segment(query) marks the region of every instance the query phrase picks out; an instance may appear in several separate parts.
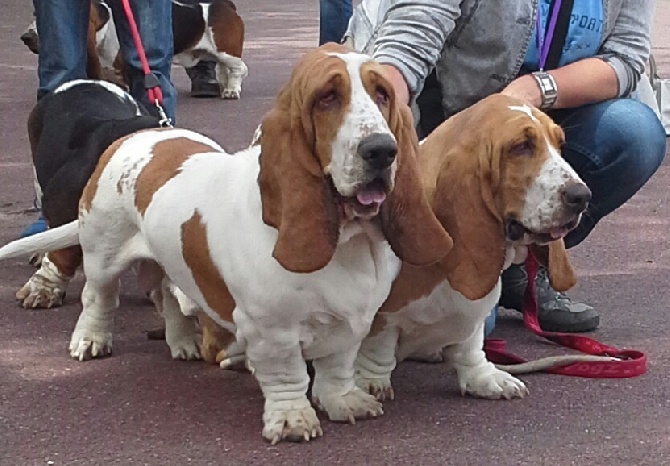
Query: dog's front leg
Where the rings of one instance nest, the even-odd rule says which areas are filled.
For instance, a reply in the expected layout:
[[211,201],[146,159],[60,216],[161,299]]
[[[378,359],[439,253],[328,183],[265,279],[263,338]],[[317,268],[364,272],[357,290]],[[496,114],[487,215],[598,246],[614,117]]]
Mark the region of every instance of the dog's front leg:
[[265,399],[263,418],[264,425],[262,435],[274,445],[281,440],[306,441],[323,435],[316,413],[306,396],[309,380],[307,369],[299,342],[298,332],[291,329],[282,328],[278,325],[262,331],[253,330],[252,325],[245,325],[245,319],[237,315],[235,321],[238,327],[237,337],[239,341],[246,343],[248,363],[260,385]]
[[[355,376],[357,386],[374,396],[380,401],[394,400],[394,393],[391,382],[391,374],[396,365],[395,353],[400,329],[394,325],[388,324],[376,334],[374,330],[364,339],[355,362]],[[379,314],[375,319],[385,319]]]
[[484,334],[484,323],[482,322],[471,336],[462,343],[446,347],[443,353],[449,362],[451,362],[456,370],[462,394],[469,394],[476,397],[494,399],[501,399],[521,398],[528,394],[528,390],[523,382],[508,373],[498,369],[487,359],[483,350]]
[[315,372],[314,382],[312,388],[312,400],[321,410],[326,411],[331,421],[347,421],[354,424],[356,419],[377,417],[383,414],[382,405],[375,397],[369,394],[355,384],[354,373],[354,364],[361,344],[353,342],[346,350],[324,357],[313,360],[313,364]]

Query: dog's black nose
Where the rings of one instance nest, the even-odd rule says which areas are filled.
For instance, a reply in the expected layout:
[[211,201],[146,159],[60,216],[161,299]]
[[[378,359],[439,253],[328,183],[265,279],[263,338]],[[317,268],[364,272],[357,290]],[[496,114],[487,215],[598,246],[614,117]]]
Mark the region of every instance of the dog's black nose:
[[393,162],[397,153],[397,145],[394,139],[390,134],[380,133],[374,133],[361,140],[358,147],[358,152],[365,161],[374,169],[381,170],[390,166]]
[[585,184],[579,183],[574,183],[565,187],[561,192],[563,203],[571,210],[575,212],[581,212],[585,210],[591,199],[592,194],[589,188]]

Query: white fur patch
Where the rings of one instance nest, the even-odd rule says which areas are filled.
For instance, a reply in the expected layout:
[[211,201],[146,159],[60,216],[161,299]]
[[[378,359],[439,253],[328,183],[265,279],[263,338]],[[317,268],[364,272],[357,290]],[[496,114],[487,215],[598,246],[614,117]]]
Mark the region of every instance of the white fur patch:
[[555,216],[562,204],[561,191],[564,186],[573,183],[583,183],[576,172],[565,160],[560,153],[550,142],[546,140],[547,148],[549,155],[532,185],[528,188],[522,215],[522,224],[533,231],[541,231],[554,226]]
[[524,104],[519,106],[515,105],[508,106],[509,109],[513,111],[518,111],[527,114],[533,121],[537,121],[537,120],[533,114],[531,108],[527,105]]
[[100,86],[114,95],[122,101],[133,104],[136,109],[136,113],[138,116],[142,114],[139,106],[132,96],[119,87],[106,81],[85,79],[77,79],[65,83],[54,90],[54,94],[60,93],[82,84],[92,84]]
[[[395,139],[382,113],[364,87],[361,74],[361,66],[371,60],[370,56],[353,52],[351,53],[330,53],[329,55],[338,57],[344,61],[351,80],[351,92],[349,109],[332,145],[332,159],[325,171],[330,175],[337,190],[342,196],[351,196],[360,185],[366,182],[366,163],[358,153],[358,146],[362,139],[372,134],[379,133],[389,134]],[[392,165],[394,171],[397,163]]]

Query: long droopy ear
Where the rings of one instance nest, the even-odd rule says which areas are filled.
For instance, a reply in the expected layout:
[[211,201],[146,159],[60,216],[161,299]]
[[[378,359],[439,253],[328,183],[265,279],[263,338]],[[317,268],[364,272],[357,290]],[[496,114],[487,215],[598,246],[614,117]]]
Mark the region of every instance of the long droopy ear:
[[295,109],[291,93],[288,87],[280,93],[275,108],[268,113],[262,123],[259,185],[261,194],[263,219],[265,223],[278,229],[278,237],[272,256],[287,270],[300,273],[308,273],[325,267],[332,258],[339,238],[339,216],[333,193],[325,178],[321,167],[308,142],[300,116],[300,109]]
[[575,286],[577,280],[575,272],[569,260],[563,239],[561,239],[551,242],[545,246],[540,246],[534,245],[530,246],[531,251],[538,261],[547,268],[551,287],[558,292],[563,292],[568,290]]
[[481,299],[492,291],[499,279],[504,261],[504,240],[502,223],[493,213],[490,207],[492,201],[486,180],[481,180],[475,175],[463,174],[468,178],[463,185],[446,188],[444,181],[439,181],[436,190],[436,203],[442,211],[452,210],[446,214],[447,220],[441,219],[454,239],[455,245],[451,255],[447,258],[448,278],[451,286],[470,300]]
[[383,204],[380,215],[382,230],[393,251],[402,261],[415,266],[429,265],[442,259],[451,249],[453,245],[452,239],[439,222],[430,206],[419,178],[417,167],[418,143],[410,110],[406,105],[395,105],[390,118],[390,127],[397,140],[398,150],[394,189]]
[[421,147],[421,157],[427,157],[440,162],[435,164],[437,172],[434,190],[431,201],[438,218],[454,240],[454,247],[444,261],[447,277],[451,286],[470,300],[481,299],[492,291],[498,282],[504,262],[504,236],[503,223],[497,212],[493,186],[497,184],[498,170],[493,147],[481,138],[464,140],[461,125],[454,123],[464,118],[456,116],[459,120],[448,121],[436,129]]

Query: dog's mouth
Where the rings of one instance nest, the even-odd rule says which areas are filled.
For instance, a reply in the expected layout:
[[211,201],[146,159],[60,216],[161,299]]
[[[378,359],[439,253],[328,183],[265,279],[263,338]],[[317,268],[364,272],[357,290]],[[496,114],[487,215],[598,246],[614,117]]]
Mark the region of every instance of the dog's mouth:
[[538,244],[542,245],[554,241],[565,238],[565,236],[577,226],[581,216],[576,216],[568,222],[542,231],[532,230],[526,227],[518,220],[511,218],[505,221],[505,233],[507,241],[516,242],[522,242],[525,244]]
[[345,219],[350,220],[356,218],[361,218],[368,219],[374,217],[379,213],[381,205],[386,199],[390,190],[387,182],[381,178],[376,178],[371,181],[360,186],[352,196],[342,196],[338,194],[341,213]]

